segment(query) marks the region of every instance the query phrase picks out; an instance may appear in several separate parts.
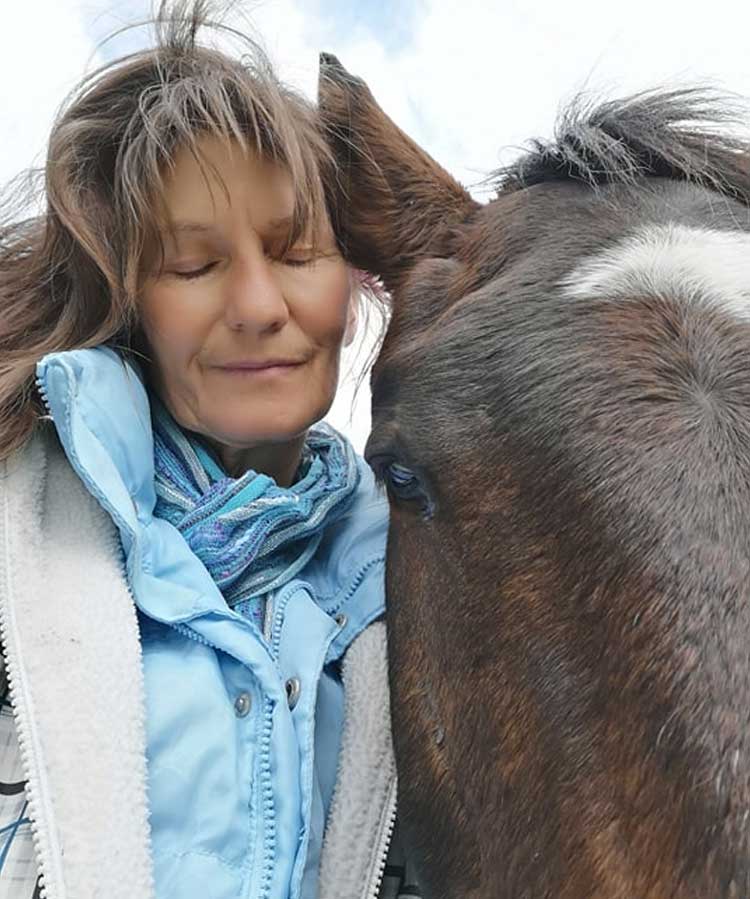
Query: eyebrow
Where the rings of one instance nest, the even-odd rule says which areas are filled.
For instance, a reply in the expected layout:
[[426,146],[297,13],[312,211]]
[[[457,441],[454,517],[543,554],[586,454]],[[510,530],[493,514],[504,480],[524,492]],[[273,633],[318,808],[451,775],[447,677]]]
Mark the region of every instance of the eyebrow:
[[[214,226],[210,224],[197,222],[183,221],[185,222],[177,222],[162,230],[162,234],[168,237],[183,234],[203,234],[211,232],[215,230]],[[275,232],[289,230],[294,222],[294,216],[290,214],[272,218],[267,224],[267,229]]]
[[184,233],[205,233],[214,230],[214,226],[196,222],[178,222],[164,229],[162,233],[168,236]]

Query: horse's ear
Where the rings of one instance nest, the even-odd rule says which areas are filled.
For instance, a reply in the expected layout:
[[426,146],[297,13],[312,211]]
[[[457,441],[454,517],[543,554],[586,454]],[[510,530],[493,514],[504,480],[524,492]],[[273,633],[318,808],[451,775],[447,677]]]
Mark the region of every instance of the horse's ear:
[[388,290],[396,290],[402,278],[421,257],[437,251],[441,238],[447,230],[461,222],[477,204],[459,184],[385,115],[362,80],[351,75],[333,55],[320,54],[319,109],[326,135],[339,167],[330,191],[334,224],[345,246],[348,259],[353,265],[380,276]]

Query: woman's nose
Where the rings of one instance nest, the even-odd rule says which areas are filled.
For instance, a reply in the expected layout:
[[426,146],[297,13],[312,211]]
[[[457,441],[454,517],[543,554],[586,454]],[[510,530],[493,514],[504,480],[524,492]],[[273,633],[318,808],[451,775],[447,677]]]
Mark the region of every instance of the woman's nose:
[[260,333],[278,331],[285,325],[289,318],[289,311],[274,262],[259,252],[250,259],[237,260],[233,263],[225,296],[225,315],[228,326],[233,330],[251,330]]

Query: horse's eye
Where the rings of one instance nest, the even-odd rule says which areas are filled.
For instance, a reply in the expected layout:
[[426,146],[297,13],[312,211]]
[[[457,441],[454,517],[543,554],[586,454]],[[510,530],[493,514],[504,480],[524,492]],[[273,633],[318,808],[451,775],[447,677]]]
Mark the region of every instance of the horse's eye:
[[433,503],[419,477],[410,469],[397,461],[391,460],[379,466],[374,465],[376,475],[379,481],[384,483],[392,499],[398,502],[413,504],[419,509],[424,519],[429,520],[433,513]]

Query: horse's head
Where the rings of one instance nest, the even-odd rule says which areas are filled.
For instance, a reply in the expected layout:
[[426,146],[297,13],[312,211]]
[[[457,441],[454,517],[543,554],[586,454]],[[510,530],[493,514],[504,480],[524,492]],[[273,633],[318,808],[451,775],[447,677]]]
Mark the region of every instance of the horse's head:
[[567,115],[555,142],[534,148],[498,177],[497,198],[482,207],[386,118],[362,83],[328,56],[323,62],[319,103],[342,170],[335,207],[340,232],[354,264],[380,274],[394,299],[391,325],[373,375],[373,429],[366,455],[388,490],[392,510],[387,579],[395,736],[405,830],[431,897],[551,897],[569,899],[711,899],[750,896],[750,179],[745,146],[704,129],[718,109],[700,93],[656,93]]

